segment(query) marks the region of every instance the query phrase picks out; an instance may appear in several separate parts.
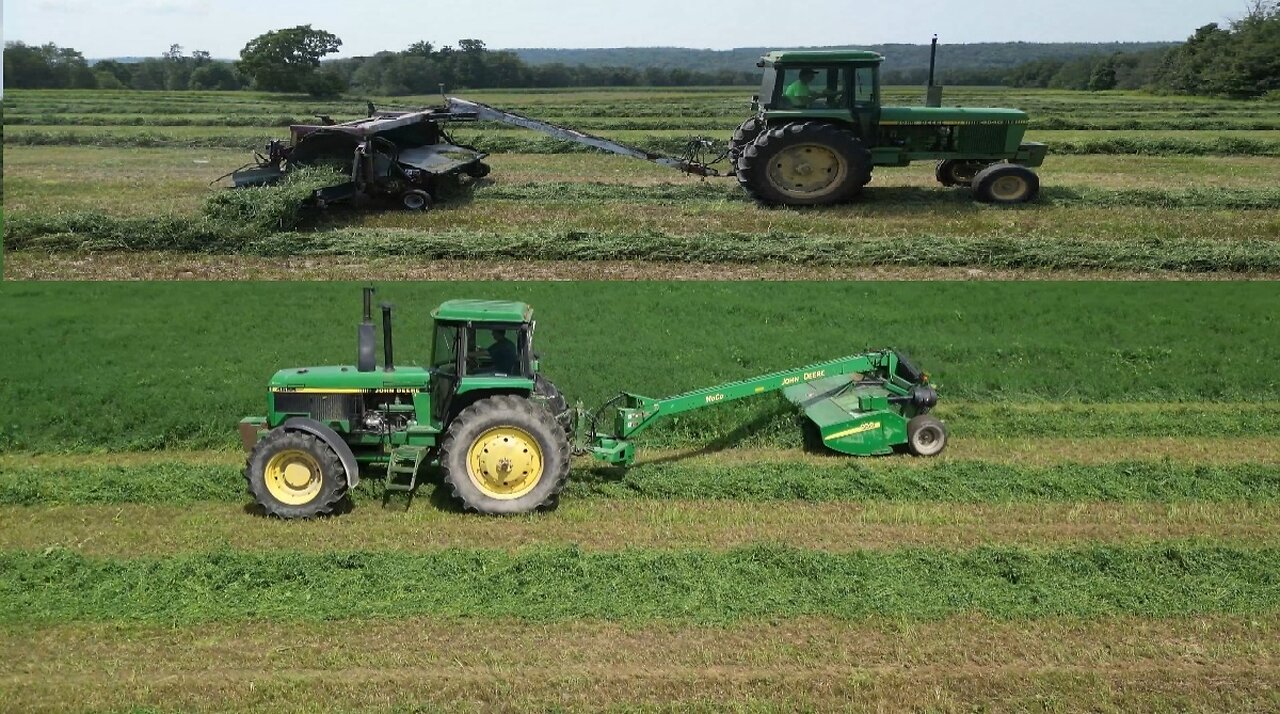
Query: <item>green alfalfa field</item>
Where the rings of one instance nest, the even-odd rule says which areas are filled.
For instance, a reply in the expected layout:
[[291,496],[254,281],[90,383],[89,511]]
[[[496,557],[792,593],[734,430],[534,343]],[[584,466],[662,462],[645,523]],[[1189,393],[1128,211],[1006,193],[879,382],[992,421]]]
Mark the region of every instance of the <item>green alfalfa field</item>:
[[1280,293],[1265,282],[798,282],[379,283],[380,298],[396,302],[399,361],[424,361],[428,310],[450,296],[513,298],[534,304],[545,372],[572,397],[594,404],[620,389],[660,395],[873,347],[902,348],[933,374],[954,443],[940,459],[849,459],[805,451],[791,407],[773,396],[690,415],[646,437],[639,465],[626,471],[578,463],[558,510],[499,520],[461,514],[430,478],[413,500],[383,496],[378,479],[364,481],[341,516],[307,523],[260,518],[243,492],[234,424],[263,407],[265,379],[279,366],[351,361],[361,283],[4,283],[0,342],[11,345],[0,417],[0,654],[0,698],[16,710],[272,710],[421,711],[440,709],[722,711],[863,710],[1274,710],[1280,678],[1280,456],[1275,335]]
[[[456,138],[492,153],[493,175],[427,215],[395,212],[280,217],[253,228],[208,216],[211,180],[245,163],[268,139],[287,137],[287,126],[323,113],[341,119],[363,115],[365,98],[322,101],[293,96],[240,93],[12,90],[5,110],[6,220],[4,239],[10,277],[270,279],[358,277],[362,269],[390,277],[539,279],[632,277],[759,278],[1272,277],[1280,274],[1280,191],[1280,135],[1275,104],[1128,94],[954,87],[947,96],[955,105],[1023,107],[1033,116],[1029,137],[1051,145],[1040,203],[1010,210],[976,205],[965,190],[942,190],[928,165],[879,170],[861,202],[823,211],[769,210],[752,205],[731,179],[699,180],[636,160],[602,154],[501,125],[456,126]],[[750,88],[463,92],[467,97],[661,151],[678,153],[695,136],[725,142],[748,112]],[[382,107],[413,107],[439,102],[439,97],[373,99]],[[916,88],[891,88],[885,103],[918,103]]]

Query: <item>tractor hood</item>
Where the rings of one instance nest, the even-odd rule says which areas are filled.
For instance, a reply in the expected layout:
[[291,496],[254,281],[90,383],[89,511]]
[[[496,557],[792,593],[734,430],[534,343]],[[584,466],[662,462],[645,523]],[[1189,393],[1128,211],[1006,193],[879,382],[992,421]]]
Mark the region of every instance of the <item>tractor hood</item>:
[[430,378],[428,369],[411,366],[399,366],[389,373],[380,369],[370,372],[359,372],[355,366],[327,366],[323,367],[293,368],[279,371],[270,379],[269,388],[273,391],[319,390],[337,391],[356,390],[413,389],[427,389]]
[[1003,124],[1026,124],[1029,120],[1028,114],[1022,110],[997,108],[941,107],[883,107],[881,111],[880,125],[905,125],[909,124],[922,125],[958,125],[982,123]]

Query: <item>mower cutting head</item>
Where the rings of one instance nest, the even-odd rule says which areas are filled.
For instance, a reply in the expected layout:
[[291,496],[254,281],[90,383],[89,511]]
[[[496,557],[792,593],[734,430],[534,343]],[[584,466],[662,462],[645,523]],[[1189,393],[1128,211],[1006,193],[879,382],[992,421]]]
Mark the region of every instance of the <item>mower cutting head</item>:
[[[863,456],[888,454],[902,444],[918,455],[935,455],[945,447],[946,433],[940,422],[927,414],[938,402],[937,392],[928,382],[928,377],[898,353],[887,353],[892,356],[870,373],[847,374],[808,381],[787,388],[782,392],[788,400],[800,407],[820,438],[824,447],[842,453]],[[923,443],[919,443],[916,432],[923,428]]]

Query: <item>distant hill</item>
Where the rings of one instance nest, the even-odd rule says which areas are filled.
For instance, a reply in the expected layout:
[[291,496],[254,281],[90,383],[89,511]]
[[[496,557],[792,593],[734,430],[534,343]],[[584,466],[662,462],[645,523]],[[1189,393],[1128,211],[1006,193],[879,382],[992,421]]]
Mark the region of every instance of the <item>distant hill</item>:
[[[753,72],[760,56],[768,51],[784,49],[836,49],[832,48],[741,48],[729,50],[707,50],[667,47],[642,48],[560,49],[521,48],[511,49],[526,63],[534,65],[553,64],[628,67],[639,69],[651,67],[711,71]],[[1090,43],[1040,43],[1008,42],[1004,43],[942,44],[939,50],[939,66],[945,68],[988,69],[1008,69],[1023,63],[1045,59],[1069,60],[1087,56],[1120,52],[1138,52],[1175,46],[1176,42]],[[929,45],[887,44],[881,45],[847,46],[842,48],[870,49],[886,56],[886,70],[905,72],[928,67]]]

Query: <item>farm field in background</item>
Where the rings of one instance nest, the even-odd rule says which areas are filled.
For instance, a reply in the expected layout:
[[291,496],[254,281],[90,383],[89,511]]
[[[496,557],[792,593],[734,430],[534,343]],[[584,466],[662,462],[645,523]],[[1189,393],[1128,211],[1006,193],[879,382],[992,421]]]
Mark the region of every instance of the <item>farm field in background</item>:
[[[5,244],[11,277],[282,277],[278,257],[307,256],[302,276],[330,278],[391,258],[406,277],[438,277],[444,260],[472,263],[448,267],[476,277],[474,261],[580,261],[597,277],[608,277],[624,261],[632,275],[663,277],[672,261],[798,278],[856,276],[872,269],[890,277],[952,277],[990,273],[998,277],[1280,276],[1280,189],[1280,121],[1272,104],[1110,92],[1092,93],[949,87],[948,103],[1019,107],[1032,113],[1031,139],[1050,143],[1041,203],[1012,210],[975,205],[965,191],[938,188],[929,166],[878,170],[868,193],[856,204],[823,211],[767,210],[751,204],[731,179],[701,181],[637,161],[593,153],[529,132],[484,125],[458,125],[456,137],[493,152],[493,178],[429,214],[338,212],[285,233],[242,235],[226,226],[194,223],[213,178],[248,161],[251,150],[320,112],[342,119],[362,114],[363,100],[328,101],[250,93],[43,91],[10,91],[5,112],[6,206]],[[460,92],[463,96],[663,151],[677,152],[695,135],[724,141],[747,113],[750,88]],[[581,277],[583,268],[550,263],[530,277]],[[374,100],[382,107],[411,107],[438,102],[438,96]],[[887,103],[918,103],[917,88],[889,88]],[[503,278],[521,277],[518,269],[503,269]],[[234,260],[234,272],[217,269]]]
[[934,374],[954,442],[938,460],[841,458],[805,451],[789,405],[771,398],[697,413],[645,438],[638,466],[626,471],[577,462],[560,508],[548,514],[499,519],[462,515],[430,478],[414,500],[384,495],[376,478],[360,485],[346,514],[309,523],[260,519],[246,504],[233,428],[239,416],[261,410],[264,381],[277,366],[352,360],[359,283],[5,283],[0,342],[24,345],[8,361],[12,379],[0,415],[0,650],[0,697],[22,710],[306,710],[319,697],[340,710],[595,708],[605,701],[640,710],[905,708],[966,711],[976,708],[1275,710],[1280,676],[1276,571],[1280,566],[1280,386],[1273,369],[1278,294],[1265,282],[786,283],[763,287],[757,283],[408,283],[382,286],[381,298],[396,302],[400,362],[422,361],[427,310],[448,296],[515,298],[534,304],[545,370],[571,397],[596,402],[623,388],[657,395],[876,346],[905,349]]

